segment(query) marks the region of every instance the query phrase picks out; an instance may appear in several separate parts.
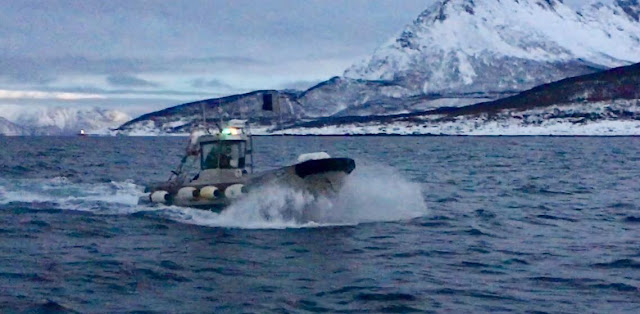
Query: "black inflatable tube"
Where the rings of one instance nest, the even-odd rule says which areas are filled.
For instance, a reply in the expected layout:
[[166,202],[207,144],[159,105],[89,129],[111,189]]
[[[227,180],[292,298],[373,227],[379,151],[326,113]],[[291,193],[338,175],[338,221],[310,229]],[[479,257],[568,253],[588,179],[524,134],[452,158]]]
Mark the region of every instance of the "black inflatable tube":
[[329,158],[327,159],[309,160],[295,165],[295,172],[299,177],[304,178],[310,175],[323,173],[328,172],[336,171],[340,171],[344,172],[348,174],[352,172],[355,168],[355,160],[348,158]]

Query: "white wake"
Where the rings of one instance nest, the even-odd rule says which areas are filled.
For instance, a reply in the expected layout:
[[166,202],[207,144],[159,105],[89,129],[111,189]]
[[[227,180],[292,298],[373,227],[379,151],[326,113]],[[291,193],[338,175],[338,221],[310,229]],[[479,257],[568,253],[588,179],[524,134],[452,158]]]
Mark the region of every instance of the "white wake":
[[279,186],[267,186],[252,191],[246,196],[219,213],[174,206],[155,206],[137,205],[138,198],[143,195],[143,187],[135,184],[131,181],[100,183],[74,183],[63,177],[48,179],[0,179],[0,207],[12,203],[21,203],[27,207],[42,208],[55,208],[65,210],[88,211],[98,214],[130,214],[143,211],[153,211],[155,215],[185,223],[205,226],[256,229],[274,229],[345,225],[352,225],[371,222],[405,220],[423,216],[427,211],[420,185],[404,178],[392,168],[379,165],[366,164],[358,164],[357,168],[346,180],[342,189],[332,197],[316,197],[309,193]]
[[189,223],[208,226],[242,228],[294,228],[324,226],[349,225],[371,222],[405,220],[423,216],[428,213],[420,185],[409,181],[392,168],[379,165],[358,164],[356,170],[348,177],[342,189],[333,198],[315,197],[310,193],[279,186],[269,186],[255,190],[220,213],[215,213],[190,209],[174,210],[171,214],[173,219]]

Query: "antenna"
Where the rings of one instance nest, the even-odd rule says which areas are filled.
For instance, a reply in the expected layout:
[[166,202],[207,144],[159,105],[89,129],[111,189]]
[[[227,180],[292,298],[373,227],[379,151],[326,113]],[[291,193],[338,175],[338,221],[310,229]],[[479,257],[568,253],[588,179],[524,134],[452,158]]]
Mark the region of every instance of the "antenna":
[[[218,103],[218,114],[220,122],[219,124],[214,118],[213,123],[215,124],[219,131],[222,131],[223,120],[222,117],[222,109],[220,105],[220,99],[216,99],[218,100],[214,100]],[[202,100],[201,104],[202,118],[203,124],[207,133],[211,134],[209,130],[208,123],[206,116],[205,109],[206,102]]]
[[209,129],[207,124],[205,108],[205,103],[204,101],[200,103],[201,105],[202,117],[203,125],[205,129],[205,132],[209,133]]
[[203,124],[205,127],[206,128],[207,126],[205,110],[205,103],[203,102],[201,102],[202,118]]

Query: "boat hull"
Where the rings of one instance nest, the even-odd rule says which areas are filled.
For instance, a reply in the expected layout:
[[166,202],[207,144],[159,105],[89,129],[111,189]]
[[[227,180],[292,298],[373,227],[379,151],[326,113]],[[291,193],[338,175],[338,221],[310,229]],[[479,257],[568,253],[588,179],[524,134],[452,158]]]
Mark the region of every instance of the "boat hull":
[[[150,193],[140,198],[139,204],[151,204],[158,203],[169,205],[183,206],[215,211],[220,211],[232,203],[242,198],[251,191],[270,186],[280,186],[308,192],[314,195],[331,195],[337,193],[343,185],[344,180],[355,168],[355,162],[349,158],[326,158],[306,161],[293,165],[244,177],[240,177],[235,180],[199,182],[195,184],[172,184],[171,182],[152,186],[148,189]],[[198,191],[206,187],[216,186],[221,192],[217,198],[205,197],[196,193],[189,197],[180,197],[180,188],[192,188]],[[168,191],[164,199],[154,199],[154,193],[160,191]],[[233,187],[240,192],[234,193],[227,192]]]

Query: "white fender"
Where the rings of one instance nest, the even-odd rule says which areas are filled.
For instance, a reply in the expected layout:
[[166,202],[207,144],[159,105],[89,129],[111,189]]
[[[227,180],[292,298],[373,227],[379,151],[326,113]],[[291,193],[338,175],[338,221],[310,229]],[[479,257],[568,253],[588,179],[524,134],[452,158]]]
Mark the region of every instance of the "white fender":
[[159,190],[152,193],[150,196],[151,201],[155,203],[165,203],[169,198],[169,193],[166,191]]
[[239,197],[242,196],[243,192],[244,185],[242,184],[235,184],[226,188],[224,192],[226,197],[230,199],[234,199]]
[[193,187],[184,187],[180,189],[179,189],[176,197],[179,199],[186,200],[191,200],[197,197],[198,197],[199,194],[197,189]]
[[200,197],[207,199],[215,199],[221,196],[221,194],[218,188],[214,186],[206,186],[200,189]]
[[329,154],[325,152],[315,152],[313,153],[308,153],[302,154],[298,156],[298,161],[299,163],[304,162],[309,160],[313,160],[326,159],[331,158]]

